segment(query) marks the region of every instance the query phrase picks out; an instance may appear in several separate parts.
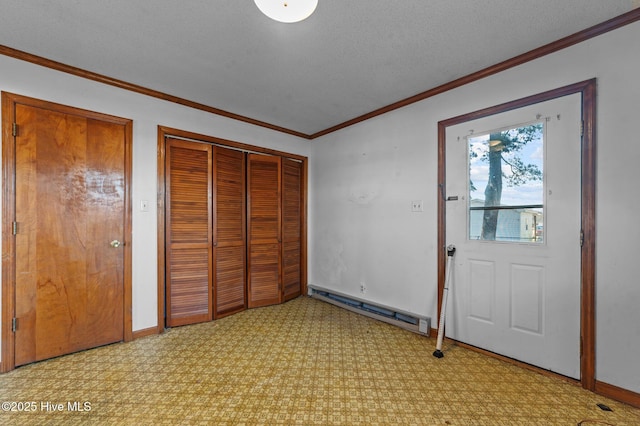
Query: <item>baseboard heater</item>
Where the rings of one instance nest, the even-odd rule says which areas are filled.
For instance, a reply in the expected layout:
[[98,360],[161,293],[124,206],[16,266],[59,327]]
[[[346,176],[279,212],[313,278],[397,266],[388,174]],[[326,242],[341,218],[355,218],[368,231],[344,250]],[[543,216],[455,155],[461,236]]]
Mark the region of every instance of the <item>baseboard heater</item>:
[[430,336],[430,318],[398,310],[385,306],[370,303],[351,296],[338,293],[331,290],[309,285],[310,293],[311,297],[324,301],[356,313],[400,327],[413,332],[427,336]]

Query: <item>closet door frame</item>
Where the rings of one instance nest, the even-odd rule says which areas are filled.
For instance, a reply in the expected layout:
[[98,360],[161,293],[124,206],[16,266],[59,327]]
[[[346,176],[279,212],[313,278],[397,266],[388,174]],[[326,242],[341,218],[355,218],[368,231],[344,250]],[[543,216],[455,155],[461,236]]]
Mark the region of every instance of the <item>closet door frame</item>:
[[157,152],[157,183],[158,187],[157,196],[157,259],[158,263],[157,276],[157,310],[158,314],[157,333],[162,333],[165,328],[165,272],[166,268],[165,255],[165,198],[166,194],[165,181],[165,171],[166,141],[168,137],[206,143],[247,152],[278,156],[300,161],[302,165],[302,204],[300,269],[301,273],[301,294],[307,294],[307,228],[308,158],[304,156],[219,138],[159,125],[158,129]]

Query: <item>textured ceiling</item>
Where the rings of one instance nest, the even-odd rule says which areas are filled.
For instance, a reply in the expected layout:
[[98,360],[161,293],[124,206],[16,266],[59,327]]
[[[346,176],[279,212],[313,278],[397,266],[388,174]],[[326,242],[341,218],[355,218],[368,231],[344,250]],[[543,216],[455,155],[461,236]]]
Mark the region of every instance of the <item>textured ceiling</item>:
[[315,13],[305,21],[293,24],[278,23],[264,16],[250,0],[0,0],[0,44],[15,49],[158,91],[306,134],[312,134],[459,78],[577,32],[629,11],[640,5],[638,0],[410,0],[387,1],[357,0],[320,0]]

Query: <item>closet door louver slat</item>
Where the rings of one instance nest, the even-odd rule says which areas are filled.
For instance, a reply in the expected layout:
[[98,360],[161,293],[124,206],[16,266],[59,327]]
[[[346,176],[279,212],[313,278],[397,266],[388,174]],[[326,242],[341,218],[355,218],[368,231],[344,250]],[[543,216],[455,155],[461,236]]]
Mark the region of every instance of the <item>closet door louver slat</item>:
[[167,326],[178,326],[211,320],[212,280],[212,147],[205,144],[169,139],[166,145],[166,258]]
[[253,154],[248,154],[247,184],[248,192],[248,297],[248,304],[249,308],[276,304],[282,302],[281,273],[281,157]]
[[282,206],[283,214],[282,241],[283,245],[282,250],[283,299],[286,301],[301,295],[301,238],[302,204],[301,191],[302,177],[302,162],[287,159],[283,159],[282,165],[283,177]]
[[246,309],[246,228],[245,154],[240,151],[219,147],[214,147],[214,182],[215,194],[214,255],[215,273],[214,294],[215,308],[214,317],[219,318]]

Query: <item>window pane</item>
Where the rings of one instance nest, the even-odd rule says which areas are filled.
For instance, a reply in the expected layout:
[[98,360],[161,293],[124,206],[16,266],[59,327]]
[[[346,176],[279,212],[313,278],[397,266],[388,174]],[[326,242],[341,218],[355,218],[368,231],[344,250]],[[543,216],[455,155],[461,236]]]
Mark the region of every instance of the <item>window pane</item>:
[[544,160],[544,122],[538,122],[533,124],[489,133],[468,138],[469,160],[469,239],[499,241],[526,242],[542,242],[544,231],[544,184],[543,180]]

